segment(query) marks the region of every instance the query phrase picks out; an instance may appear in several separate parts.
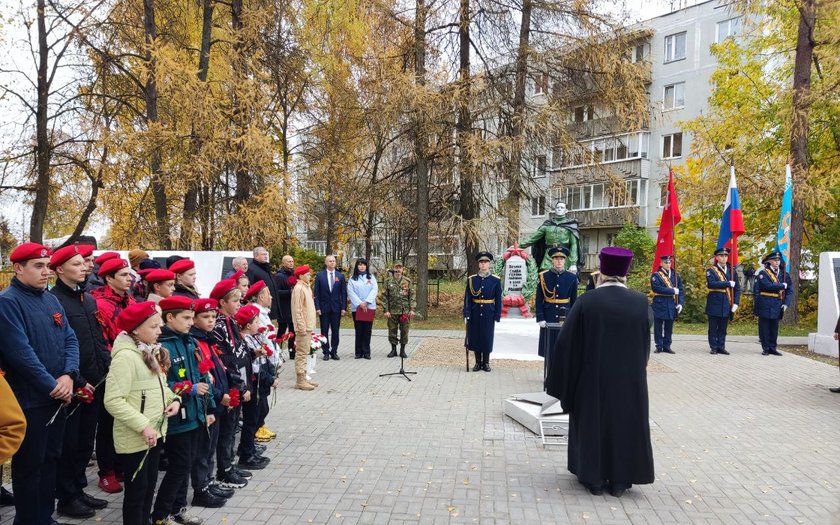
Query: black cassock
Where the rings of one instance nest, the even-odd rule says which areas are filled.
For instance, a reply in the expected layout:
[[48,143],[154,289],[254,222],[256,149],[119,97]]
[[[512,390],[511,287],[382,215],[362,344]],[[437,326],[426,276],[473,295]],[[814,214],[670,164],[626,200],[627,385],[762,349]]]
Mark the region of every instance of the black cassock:
[[652,315],[645,295],[619,286],[602,286],[580,296],[569,312],[557,340],[546,383],[546,393],[560,400],[564,409],[570,416],[568,468],[582,483],[598,486],[605,482],[637,484],[648,484],[654,481],[653,457],[650,436],[646,368],[650,351],[650,326]]

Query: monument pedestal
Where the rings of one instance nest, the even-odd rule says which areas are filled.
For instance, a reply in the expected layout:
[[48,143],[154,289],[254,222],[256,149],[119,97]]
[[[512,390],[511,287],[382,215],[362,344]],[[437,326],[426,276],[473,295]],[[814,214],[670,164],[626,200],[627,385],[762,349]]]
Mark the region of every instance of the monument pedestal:
[[809,350],[820,354],[838,357],[838,341],[834,340],[833,336],[840,310],[840,252],[822,252],[820,256],[818,292],[818,319],[817,332],[809,334],[808,343]]
[[536,393],[516,394],[509,397],[504,401],[504,414],[516,421],[537,435],[541,436],[544,444],[559,444],[564,443],[568,435],[568,414],[562,414],[562,408],[559,402],[554,398],[545,393]]

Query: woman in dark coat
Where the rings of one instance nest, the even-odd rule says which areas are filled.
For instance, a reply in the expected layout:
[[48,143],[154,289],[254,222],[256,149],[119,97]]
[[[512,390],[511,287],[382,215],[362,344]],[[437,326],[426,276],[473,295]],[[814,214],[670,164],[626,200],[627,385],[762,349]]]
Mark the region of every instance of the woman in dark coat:
[[592,494],[600,495],[605,489],[618,498],[633,484],[648,484],[654,481],[653,457],[650,438],[646,368],[650,350],[650,311],[645,294],[626,289],[626,278],[632,259],[632,251],[617,247],[606,247],[601,252],[601,274],[597,288],[582,295],[570,310],[557,341],[546,383],[546,393],[558,399],[570,417],[568,456],[568,468]]

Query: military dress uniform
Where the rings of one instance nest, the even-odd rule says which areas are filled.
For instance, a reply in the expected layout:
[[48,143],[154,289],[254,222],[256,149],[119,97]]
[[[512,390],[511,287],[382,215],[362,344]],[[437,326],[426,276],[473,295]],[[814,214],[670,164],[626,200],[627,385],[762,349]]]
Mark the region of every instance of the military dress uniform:
[[761,261],[766,266],[756,274],[754,284],[754,312],[758,319],[759,338],[761,343],[763,355],[782,355],[777,350],[778,324],[785,311],[792,301],[792,282],[788,273],[773,269],[770,265],[770,261],[774,259],[781,259],[781,254],[777,252],[771,252]]
[[[685,303],[685,295],[682,281],[677,271],[672,269],[667,271],[660,266],[657,272],[652,273],[651,280],[651,289],[654,295],[651,306],[654,317],[654,329],[655,353],[663,352],[673,354],[671,347],[672,341],[673,324]],[[662,257],[663,261],[669,257]]]
[[[502,308],[502,284],[499,278],[489,273],[485,274],[479,273],[468,277],[465,290],[463,314],[467,327],[467,349],[475,352],[476,364],[473,371],[483,370],[490,371],[489,356],[493,349],[495,323],[500,321]],[[477,260],[493,260],[492,255],[488,252],[479,252]]]
[[408,342],[408,338],[410,319],[410,313],[416,309],[416,301],[414,289],[411,280],[403,275],[400,279],[391,278],[386,283],[381,302],[384,312],[391,313],[387,321],[388,327],[389,339],[392,349],[388,357],[397,357],[396,347],[398,342],[400,343],[400,355],[406,358],[405,349]]
[[[535,302],[535,313],[537,322],[558,323],[564,320],[568,311],[572,306],[577,296],[578,279],[573,273],[552,268],[539,273]],[[547,328],[541,326],[538,350],[538,356],[546,357],[546,334]],[[553,258],[562,254],[565,258],[568,254],[568,248],[549,248],[549,256]]]
[[[716,263],[706,270],[706,276],[708,293],[705,311],[708,317],[708,338],[711,354],[719,354],[728,355],[725,346],[728,324],[732,313],[732,307],[739,304],[741,291],[740,286],[731,265],[727,263],[724,267]],[[719,249],[714,254],[730,253],[728,249]]]

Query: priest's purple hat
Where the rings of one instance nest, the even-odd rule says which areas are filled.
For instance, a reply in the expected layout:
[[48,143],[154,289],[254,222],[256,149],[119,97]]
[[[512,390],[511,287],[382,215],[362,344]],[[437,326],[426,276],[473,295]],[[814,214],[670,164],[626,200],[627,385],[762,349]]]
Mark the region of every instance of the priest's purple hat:
[[631,250],[621,247],[606,247],[601,250],[599,255],[600,263],[600,271],[602,275],[610,276],[625,277],[629,272],[632,261],[633,253]]

